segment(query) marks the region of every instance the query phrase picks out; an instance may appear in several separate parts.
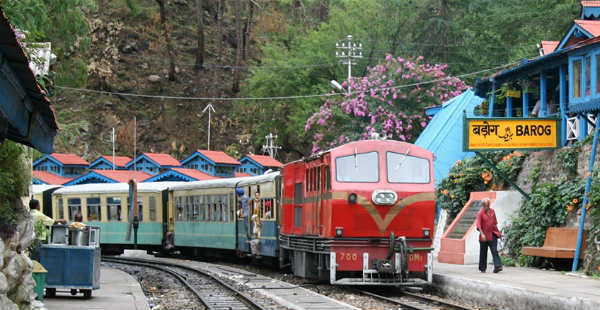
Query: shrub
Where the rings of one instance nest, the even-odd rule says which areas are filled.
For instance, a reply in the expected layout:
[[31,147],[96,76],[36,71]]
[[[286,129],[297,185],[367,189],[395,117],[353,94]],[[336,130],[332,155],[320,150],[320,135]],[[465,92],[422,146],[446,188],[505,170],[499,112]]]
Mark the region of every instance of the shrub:
[[12,235],[17,224],[25,214],[25,210],[20,202],[20,197],[26,195],[29,182],[28,175],[24,173],[27,169],[22,161],[23,147],[10,141],[4,141],[0,146],[0,211],[0,237],[6,238]]

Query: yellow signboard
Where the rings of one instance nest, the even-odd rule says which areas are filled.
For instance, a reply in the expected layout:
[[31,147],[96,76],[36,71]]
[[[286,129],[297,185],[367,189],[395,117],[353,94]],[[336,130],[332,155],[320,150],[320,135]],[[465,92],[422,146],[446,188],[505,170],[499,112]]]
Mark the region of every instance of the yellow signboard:
[[475,151],[513,149],[541,149],[558,148],[560,141],[560,128],[558,119],[522,118],[465,118],[464,135],[464,142],[463,149],[466,151]]
[[516,98],[520,98],[521,96],[521,92],[518,90],[512,90],[508,89],[506,92],[506,96],[509,97]]

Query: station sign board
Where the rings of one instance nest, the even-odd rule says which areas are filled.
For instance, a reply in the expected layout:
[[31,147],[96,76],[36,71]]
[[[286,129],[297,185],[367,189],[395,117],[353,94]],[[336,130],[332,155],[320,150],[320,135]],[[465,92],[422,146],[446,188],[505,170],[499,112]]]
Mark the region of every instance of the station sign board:
[[491,151],[495,150],[534,149],[551,149],[558,148],[560,144],[560,120],[552,118],[464,118],[463,144],[463,151]]

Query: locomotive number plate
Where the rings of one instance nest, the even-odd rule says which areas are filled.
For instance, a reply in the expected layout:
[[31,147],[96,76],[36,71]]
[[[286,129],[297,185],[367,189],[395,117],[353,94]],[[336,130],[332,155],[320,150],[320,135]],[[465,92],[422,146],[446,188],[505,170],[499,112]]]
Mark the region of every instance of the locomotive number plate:
[[358,254],[356,253],[342,252],[338,252],[340,261],[357,261],[358,259]]
[[415,261],[419,261],[423,259],[422,258],[421,254],[417,253],[411,253],[413,254],[409,254],[408,257],[409,262]]

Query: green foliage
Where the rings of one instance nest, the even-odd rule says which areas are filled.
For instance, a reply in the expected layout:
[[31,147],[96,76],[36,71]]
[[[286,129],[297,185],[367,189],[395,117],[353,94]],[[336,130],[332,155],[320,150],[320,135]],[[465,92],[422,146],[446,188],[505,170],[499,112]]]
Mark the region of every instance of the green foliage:
[[26,194],[28,185],[30,181],[25,172],[26,168],[21,159],[24,149],[22,146],[10,141],[4,141],[0,146],[0,211],[0,236],[4,238],[11,235],[19,220],[24,214],[25,210],[20,202],[20,198]]
[[556,159],[560,161],[562,167],[567,171],[570,176],[574,176],[577,175],[578,161],[580,150],[580,145],[576,145],[571,147],[565,147],[558,151]]
[[564,226],[565,224],[568,212],[574,212],[581,203],[578,199],[583,196],[584,185],[581,179],[570,179],[564,178],[555,183],[548,183],[534,186],[530,195],[530,199],[524,201],[516,217],[512,219],[512,223],[503,229],[504,238],[504,247],[512,258],[518,259],[520,265],[531,265],[534,258],[521,255],[521,250],[523,246],[542,246],[544,241],[547,228],[554,227]]
[[74,87],[83,87],[87,85],[87,75],[88,73],[86,64],[83,60],[75,58],[75,59],[63,61],[58,63],[55,67],[56,73],[55,78],[56,84],[63,86]]
[[133,17],[137,16],[139,13],[139,7],[136,1],[137,0],[126,0],[127,7],[129,8]]
[[[481,157],[475,157],[461,161],[457,161],[450,171],[447,177],[442,180],[438,185],[437,202],[443,209],[447,210],[449,222],[457,215],[467,202],[471,192],[491,190],[500,190],[506,186],[504,179],[492,172],[491,169]],[[522,154],[516,151],[512,153],[502,152],[491,153],[486,155],[496,166],[496,167],[512,181],[516,180],[527,154]]]
[[584,272],[589,275],[600,276],[600,251],[598,251],[596,244],[596,240],[600,240],[600,182],[598,179],[600,175],[597,170],[593,176],[593,180],[589,195],[589,201],[587,206],[589,214],[590,221],[588,245],[586,252],[584,263]]

